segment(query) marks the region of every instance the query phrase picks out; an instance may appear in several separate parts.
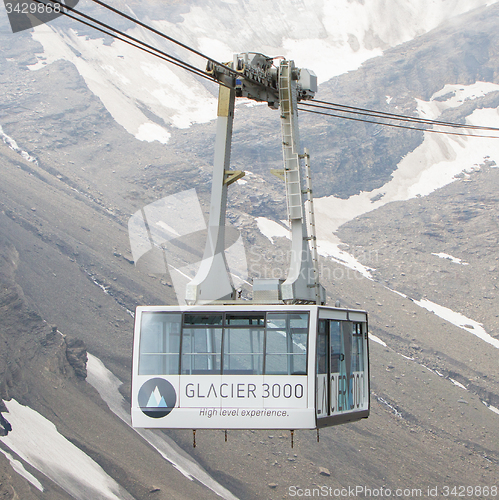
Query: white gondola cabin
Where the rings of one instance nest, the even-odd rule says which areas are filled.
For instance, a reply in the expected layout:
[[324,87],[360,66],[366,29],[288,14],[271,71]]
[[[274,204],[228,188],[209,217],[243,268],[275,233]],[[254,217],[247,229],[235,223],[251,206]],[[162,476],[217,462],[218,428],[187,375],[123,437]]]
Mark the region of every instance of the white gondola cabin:
[[135,323],[135,339],[133,359],[132,422],[134,427],[154,428],[227,429],[312,429],[366,418],[369,413],[369,393],[367,317],[365,312],[313,305],[252,305],[248,306],[235,305],[186,307],[162,306],[145,306],[137,308]]

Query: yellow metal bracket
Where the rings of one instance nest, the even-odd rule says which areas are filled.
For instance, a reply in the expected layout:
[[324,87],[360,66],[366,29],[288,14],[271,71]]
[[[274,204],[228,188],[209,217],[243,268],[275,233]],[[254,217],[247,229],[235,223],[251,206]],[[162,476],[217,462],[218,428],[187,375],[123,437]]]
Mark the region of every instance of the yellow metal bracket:
[[225,170],[224,173],[224,185],[229,185],[245,176],[245,172],[240,170]]

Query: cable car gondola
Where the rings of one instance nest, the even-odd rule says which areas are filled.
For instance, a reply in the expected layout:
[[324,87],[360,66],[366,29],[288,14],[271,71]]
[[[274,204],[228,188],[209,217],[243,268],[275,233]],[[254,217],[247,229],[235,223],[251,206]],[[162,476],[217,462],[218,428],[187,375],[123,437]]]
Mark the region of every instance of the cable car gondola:
[[[299,153],[297,117],[297,100],[312,98],[317,90],[315,74],[308,70],[295,68],[292,61],[281,60],[277,69],[271,65],[272,59],[258,54],[236,54],[232,67],[245,69],[236,80],[225,66],[210,65],[209,73],[225,84],[220,89],[208,236],[204,255],[197,274],[186,288],[186,306],[140,306],[136,308],[132,376],[132,425],[141,428],[238,429],[313,429],[357,420],[369,416],[369,377],[367,312],[325,305],[326,292],[319,282],[309,155]],[[271,107],[280,106],[283,142],[284,170],[273,172],[285,181],[287,205],[291,236],[291,254],[289,270],[286,281],[258,279],[253,280],[253,300],[238,300],[228,269],[224,251],[225,217],[228,186],[245,173],[228,170],[236,89],[238,95],[268,102]]]
[[356,420],[369,416],[369,400],[367,314],[361,311],[313,305],[235,305],[188,307],[166,306],[142,306],[137,308],[135,323],[134,365],[132,421],[135,427],[211,429],[312,429]]

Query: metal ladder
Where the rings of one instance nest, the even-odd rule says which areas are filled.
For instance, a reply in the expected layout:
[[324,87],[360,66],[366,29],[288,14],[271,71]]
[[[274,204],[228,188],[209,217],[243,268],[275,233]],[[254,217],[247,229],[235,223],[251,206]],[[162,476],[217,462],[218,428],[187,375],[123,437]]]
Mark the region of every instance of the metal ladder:
[[314,283],[316,299],[316,304],[321,304],[321,294],[319,278],[319,273],[318,256],[316,230],[313,196],[311,176],[310,154],[308,148],[304,148],[304,154],[300,156],[303,157],[305,161],[306,190],[305,188],[302,193],[306,196],[305,201],[306,212],[307,230],[310,245],[314,274]]
[[[300,175],[299,156],[299,144],[297,144],[297,135],[293,130],[294,125],[293,120],[286,118],[294,113],[293,104],[292,91],[290,83],[292,69],[289,64],[282,66],[280,75],[279,90],[282,124],[282,133],[284,164],[284,173],[287,196],[288,214],[290,219],[299,219],[303,218]],[[296,150],[292,147],[295,146]]]

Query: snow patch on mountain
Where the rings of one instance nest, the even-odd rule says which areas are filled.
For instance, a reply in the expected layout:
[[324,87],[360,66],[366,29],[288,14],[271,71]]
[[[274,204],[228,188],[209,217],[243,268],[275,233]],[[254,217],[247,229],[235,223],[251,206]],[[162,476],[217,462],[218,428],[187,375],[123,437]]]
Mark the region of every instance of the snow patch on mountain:
[[[347,199],[342,199],[331,196],[315,199],[316,217],[319,238],[323,233],[332,234],[343,224],[361,215],[381,207],[390,202],[403,201],[420,196],[425,196],[442,187],[456,180],[457,176],[463,173],[467,174],[480,169],[482,165],[492,163],[495,158],[499,164],[499,141],[490,138],[443,135],[425,131],[423,143],[401,160],[390,181],[383,186],[369,192],[362,192]],[[429,102],[418,101],[421,116],[438,118],[440,112],[447,108],[461,105],[465,100],[478,97],[499,90],[499,85],[481,82],[471,85],[447,86],[433,95]],[[497,125],[499,109],[486,108],[475,110],[467,119],[467,124],[493,127]],[[447,100],[435,101],[436,96],[441,98],[447,96]]]
[[369,333],[368,336],[369,336],[369,340],[373,341],[383,346],[383,347],[387,347],[387,344],[378,337],[374,335],[371,333]]
[[25,469],[24,465],[18,460],[17,460],[9,453],[0,448],[0,452],[4,454],[9,461],[13,470],[23,477],[28,481],[40,491],[43,492],[44,488],[38,479]]
[[[42,25],[33,29],[32,37],[43,45],[44,51],[36,64],[29,66],[31,70],[35,71],[59,60],[65,60],[73,63],[88,87],[100,100],[115,120],[137,139],[150,142],[156,140],[166,145],[171,135],[169,129],[171,125],[180,128],[189,127],[193,122],[200,123],[213,119],[216,115],[216,98],[197,80],[185,77],[185,71],[172,65],[162,64],[160,60],[121,41],[116,41],[109,45],[104,43],[103,39],[90,39],[72,30],[66,32],[58,31],[47,25]],[[157,118],[157,123],[152,121],[143,113],[146,108]]]
[[163,144],[166,144],[171,136],[171,134],[162,127],[156,124],[152,123],[143,123],[139,125],[137,133],[135,136],[138,140],[149,142],[157,141]]
[[[331,260],[357,272],[365,278],[373,280],[371,273],[374,269],[363,264],[359,258],[346,251],[341,249],[340,245],[346,246],[337,237],[335,242],[335,236],[331,234],[329,240],[323,239],[317,239],[317,248],[319,255],[330,258]],[[325,268],[320,269],[320,274],[323,275],[329,273],[328,279],[335,280],[339,280],[345,278],[345,275],[343,271],[332,270],[332,272]]]
[[464,385],[457,381],[452,378],[449,377],[449,380],[456,386],[462,389],[467,391],[467,389]]
[[414,303],[435,314],[441,318],[474,335],[498,349],[499,349],[499,340],[488,334],[481,324],[461,314],[450,309],[432,302],[426,299],[421,299],[420,301],[414,300]]
[[34,163],[38,166],[38,162],[36,158],[32,156],[27,152],[21,149],[13,138],[9,136],[4,132],[2,127],[0,125],[0,137],[7,146],[14,151],[19,154],[27,161]]
[[465,262],[458,258],[454,257],[451,255],[441,252],[439,253],[432,253],[432,255],[436,256],[443,259],[451,261],[453,263],[462,265],[466,266],[470,264],[466,262]]
[[493,412],[499,415],[499,408],[497,408],[483,401],[482,401],[485,405],[488,408]]
[[468,100],[473,100],[484,96],[490,92],[499,91],[499,85],[489,82],[475,82],[474,84],[468,85],[447,84],[439,91],[434,94],[428,102],[416,98],[417,106],[417,111],[420,117],[433,120],[438,118],[442,112],[448,109],[458,107]]
[[274,238],[280,237],[284,237],[290,239],[290,232],[289,228],[284,227],[280,224],[267,218],[263,217],[257,217],[256,220],[258,228],[263,235],[269,239],[272,244],[274,244]]
[[93,460],[59,433],[55,425],[37,412],[26,406],[19,404],[15,399],[5,402],[9,412],[9,421],[12,426],[12,431],[1,441],[23,460],[52,480],[73,497],[77,500],[87,500],[91,498],[99,498],[103,500],[134,500],[131,496]]

